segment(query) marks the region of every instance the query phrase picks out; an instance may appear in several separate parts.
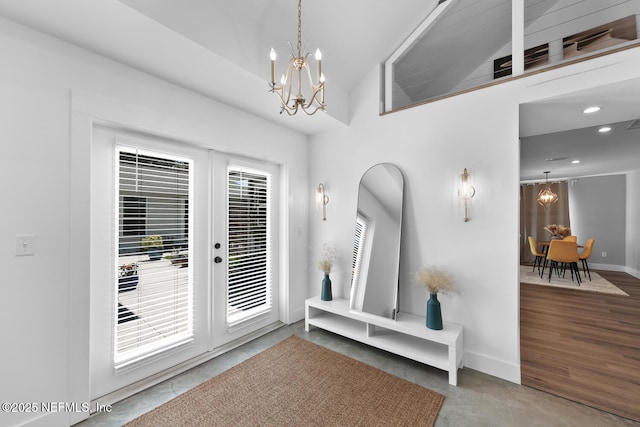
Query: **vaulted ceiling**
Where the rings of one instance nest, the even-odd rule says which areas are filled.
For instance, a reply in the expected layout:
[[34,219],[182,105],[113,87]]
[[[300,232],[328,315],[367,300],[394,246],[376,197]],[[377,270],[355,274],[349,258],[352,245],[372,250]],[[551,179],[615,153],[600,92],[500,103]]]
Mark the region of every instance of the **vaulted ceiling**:
[[[288,40],[295,46],[297,34],[297,0],[252,0],[230,1],[194,0],[119,0],[125,4],[185,37],[254,74],[266,82],[269,78],[269,51],[272,46],[279,52],[281,58],[287,58],[289,51]],[[436,5],[436,1],[412,0],[403,0],[401,7],[396,3],[382,0],[302,0],[302,42],[310,53],[318,47],[324,52],[323,68],[330,86],[349,92],[379,63],[383,61],[418,25]]]
[[[239,1],[205,0],[0,0],[0,15],[245,111],[307,135],[349,125],[349,93],[379,64],[386,60],[437,6],[438,0],[404,0],[398,2],[383,0],[302,0],[302,41],[312,53],[319,46],[323,52],[323,69],[327,79],[327,112],[308,117],[300,114],[294,117],[279,114],[278,99],[268,92],[269,66],[268,52],[273,45],[283,59],[288,55],[288,40],[295,44],[297,33],[297,2],[293,0],[245,0]],[[548,158],[585,154],[589,133],[583,130],[599,124],[624,122],[640,118],[637,96],[640,83],[634,82],[521,106],[521,135],[526,142],[534,135],[557,134],[556,142],[548,142],[550,153],[543,153],[541,141],[536,150],[523,147],[523,153]],[[488,54],[467,43],[454,43],[461,27],[494,41],[489,50],[497,51],[504,43],[504,27],[490,24],[500,16],[504,19],[506,0],[488,0],[481,2],[473,2],[428,33],[414,47],[444,68],[431,70],[448,78],[439,81],[438,85],[455,85],[457,70],[474,68],[459,65],[460,58],[471,61]],[[532,179],[551,167],[541,167],[527,156],[522,163],[523,179]],[[574,113],[593,101],[608,105],[598,116],[587,117]],[[548,8],[559,0],[533,0],[525,2],[532,7]],[[559,141],[580,141],[573,149],[557,150]],[[407,60],[400,69],[421,68]],[[419,91],[430,92],[435,84],[419,87]],[[626,132],[625,137],[638,138],[636,130]],[[447,49],[438,48],[443,40],[448,40]],[[456,0],[459,7],[470,0]],[[593,166],[589,173],[601,171]],[[277,65],[283,70],[284,60]]]
[[281,116],[277,98],[268,92],[270,75],[269,51],[272,46],[279,52],[279,74],[283,72],[289,52],[287,40],[295,45],[297,36],[297,0],[250,0],[234,1],[212,0],[0,0],[0,14],[36,29],[251,113],[308,135],[349,124],[349,92],[398,46],[437,5],[436,0],[403,0],[400,8],[396,2],[381,0],[302,0],[302,41],[312,53],[317,46],[323,51],[323,70],[326,77],[327,113],[306,117],[300,114],[294,117]]

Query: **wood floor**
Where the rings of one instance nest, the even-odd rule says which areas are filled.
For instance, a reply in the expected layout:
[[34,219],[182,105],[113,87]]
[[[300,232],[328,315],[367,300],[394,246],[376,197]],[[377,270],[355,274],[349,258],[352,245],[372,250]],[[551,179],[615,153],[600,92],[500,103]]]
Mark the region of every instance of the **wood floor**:
[[640,421],[640,280],[621,272],[597,271],[605,278],[627,293],[629,297],[534,285],[521,284],[520,308],[521,356],[522,384],[541,390],[631,419]]

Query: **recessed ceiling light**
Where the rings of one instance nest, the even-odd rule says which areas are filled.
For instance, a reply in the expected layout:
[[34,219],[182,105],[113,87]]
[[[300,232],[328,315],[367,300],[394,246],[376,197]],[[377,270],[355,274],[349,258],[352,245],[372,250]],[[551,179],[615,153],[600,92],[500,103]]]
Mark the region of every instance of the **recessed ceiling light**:
[[608,132],[612,130],[612,128],[608,126],[605,126],[600,128],[597,130],[601,133],[605,133]]
[[601,107],[597,106],[591,106],[593,107],[589,107],[583,110],[582,113],[587,114],[594,113],[598,111],[600,111]]
[[579,164],[580,162],[580,160],[574,160],[570,163],[575,164]]

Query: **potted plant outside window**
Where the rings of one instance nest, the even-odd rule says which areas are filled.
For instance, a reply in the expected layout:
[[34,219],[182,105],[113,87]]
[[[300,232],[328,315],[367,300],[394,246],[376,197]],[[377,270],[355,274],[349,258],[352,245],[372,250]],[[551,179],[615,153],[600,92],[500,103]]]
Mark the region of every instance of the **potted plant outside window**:
[[137,285],[139,281],[138,268],[138,263],[131,263],[119,266],[118,279],[118,291],[123,292],[132,290],[136,289]]
[[171,254],[169,255],[164,256],[164,258],[170,260],[171,263],[178,266],[178,268],[187,267],[188,265],[188,254],[186,253],[180,253],[179,250],[173,250]]
[[159,235],[150,235],[142,238],[141,243],[142,249],[147,251],[150,260],[154,261],[160,259],[162,255],[163,249],[163,238]]

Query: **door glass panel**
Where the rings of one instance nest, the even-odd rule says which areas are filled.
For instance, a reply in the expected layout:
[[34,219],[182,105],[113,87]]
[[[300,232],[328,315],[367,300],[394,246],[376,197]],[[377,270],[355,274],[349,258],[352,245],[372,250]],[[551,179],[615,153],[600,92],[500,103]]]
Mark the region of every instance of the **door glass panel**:
[[135,148],[117,147],[117,189],[118,211],[117,222],[116,291],[115,354],[114,358],[116,365],[170,348],[191,338],[193,334],[192,287],[189,258],[189,201],[192,182],[191,161],[162,154],[141,151]]
[[270,175],[261,171],[245,169],[229,165],[228,172],[228,259],[227,278],[228,282],[227,301],[227,324],[231,325],[270,311],[272,307],[271,258],[271,238],[269,230],[270,186]]

